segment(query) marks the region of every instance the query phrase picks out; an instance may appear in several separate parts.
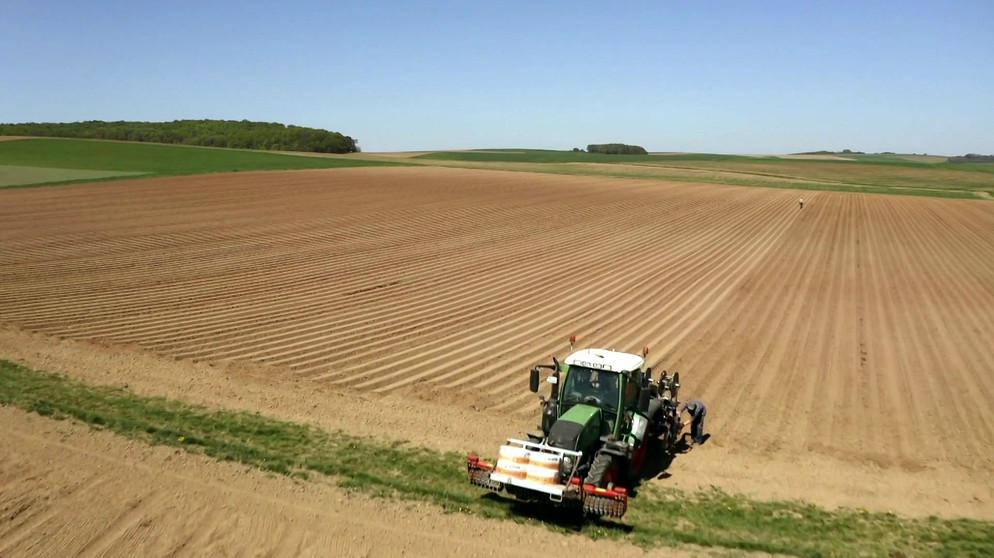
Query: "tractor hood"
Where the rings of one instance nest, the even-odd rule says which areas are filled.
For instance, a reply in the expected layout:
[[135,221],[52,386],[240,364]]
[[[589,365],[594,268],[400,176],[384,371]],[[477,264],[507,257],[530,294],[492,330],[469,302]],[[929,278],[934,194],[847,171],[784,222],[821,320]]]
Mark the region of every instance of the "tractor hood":
[[601,410],[597,407],[581,404],[577,404],[572,407],[557,420],[550,429],[547,441],[548,445],[558,448],[576,451],[585,451],[590,445],[598,440],[601,420]]

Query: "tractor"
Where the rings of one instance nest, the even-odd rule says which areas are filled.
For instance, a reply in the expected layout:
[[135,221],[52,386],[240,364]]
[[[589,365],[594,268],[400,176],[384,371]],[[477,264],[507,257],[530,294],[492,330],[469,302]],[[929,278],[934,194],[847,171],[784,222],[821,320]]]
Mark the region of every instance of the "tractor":
[[664,450],[673,451],[682,427],[677,411],[680,373],[664,373],[659,382],[652,381],[652,369],[644,367],[649,348],[643,348],[641,355],[596,348],[573,351],[574,335],[570,340],[570,354],[563,362],[552,356],[553,363],[536,365],[530,372],[529,390],[537,394],[541,381],[541,369],[552,370],[546,381],[552,385],[549,398],[538,396],[543,407],[540,430],[526,434],[527,439],[508,438],[494,463],[473,454],[468,455],[467,467],[470,483],[498,492],[503,491],[521,500],[547,502],[579,511],[588,516],[622,517],[627,510],[629,496],[637,485],[650,442],[659,439]]

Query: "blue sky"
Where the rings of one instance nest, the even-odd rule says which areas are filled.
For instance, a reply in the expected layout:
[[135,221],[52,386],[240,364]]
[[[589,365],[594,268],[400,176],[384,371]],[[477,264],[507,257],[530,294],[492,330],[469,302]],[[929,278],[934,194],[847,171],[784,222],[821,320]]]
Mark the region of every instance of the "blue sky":
[[339,131],[356,139],[364,152],[509,147],[568,149],[594,143],[620,142],[640,145],[651,151],[689,151],[723,153],[782,153],[826,149],[941,154],[994,153],[994,2],[989,0],[907,1],[745,1],[519,2],[408,2],[104,1],[3,0],[0,4],[0,122],[64,122],[86,120],[165,120],[207,118],[279,122]]

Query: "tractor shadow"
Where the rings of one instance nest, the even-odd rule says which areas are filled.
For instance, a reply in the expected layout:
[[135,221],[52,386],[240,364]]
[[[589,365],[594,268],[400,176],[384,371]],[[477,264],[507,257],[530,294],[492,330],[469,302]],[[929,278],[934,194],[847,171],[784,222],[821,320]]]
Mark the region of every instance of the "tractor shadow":
[[645,458],[640,473],[633,486],[633,496],[637,496],[638,489],[644,482],[656,479],[665,479],[671,476],[668,470],[674,461],[679,455],[688,453],[692,449],[688,436],[684,436],[670,449],[665,448],[662,441],[657,438],[651,439],[647,448]]
[[517,500],[511,495],[491,492],[482,496],[483,499],[496,504],[506,511],[510,518],[532,520],[543,524],[549,528],[555,530],[574,533],[581,533],[587,530],[597,529],[614,532],[620,535],[632,533],[634,527],[610,519],[588,516],[577,510],[551,506],[546,502]]

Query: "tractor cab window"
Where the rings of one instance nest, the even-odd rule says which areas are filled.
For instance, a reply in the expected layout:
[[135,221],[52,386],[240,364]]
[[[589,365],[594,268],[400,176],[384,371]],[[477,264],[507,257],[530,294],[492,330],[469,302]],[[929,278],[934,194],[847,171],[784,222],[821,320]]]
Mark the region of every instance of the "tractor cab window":
[[626,409],[634,408],[638,405],[639,391],[637,382],[631,378],[641,378],[641,370],[633,371],[629,380],[626,384],[623,404]]
[[564,390],[565,401],[570,404],[582,403],[599,407],[605,410],[617,411],[620,396],[619,389],[619,375],[616,373],[601,371],[580,366],[570,366]]

